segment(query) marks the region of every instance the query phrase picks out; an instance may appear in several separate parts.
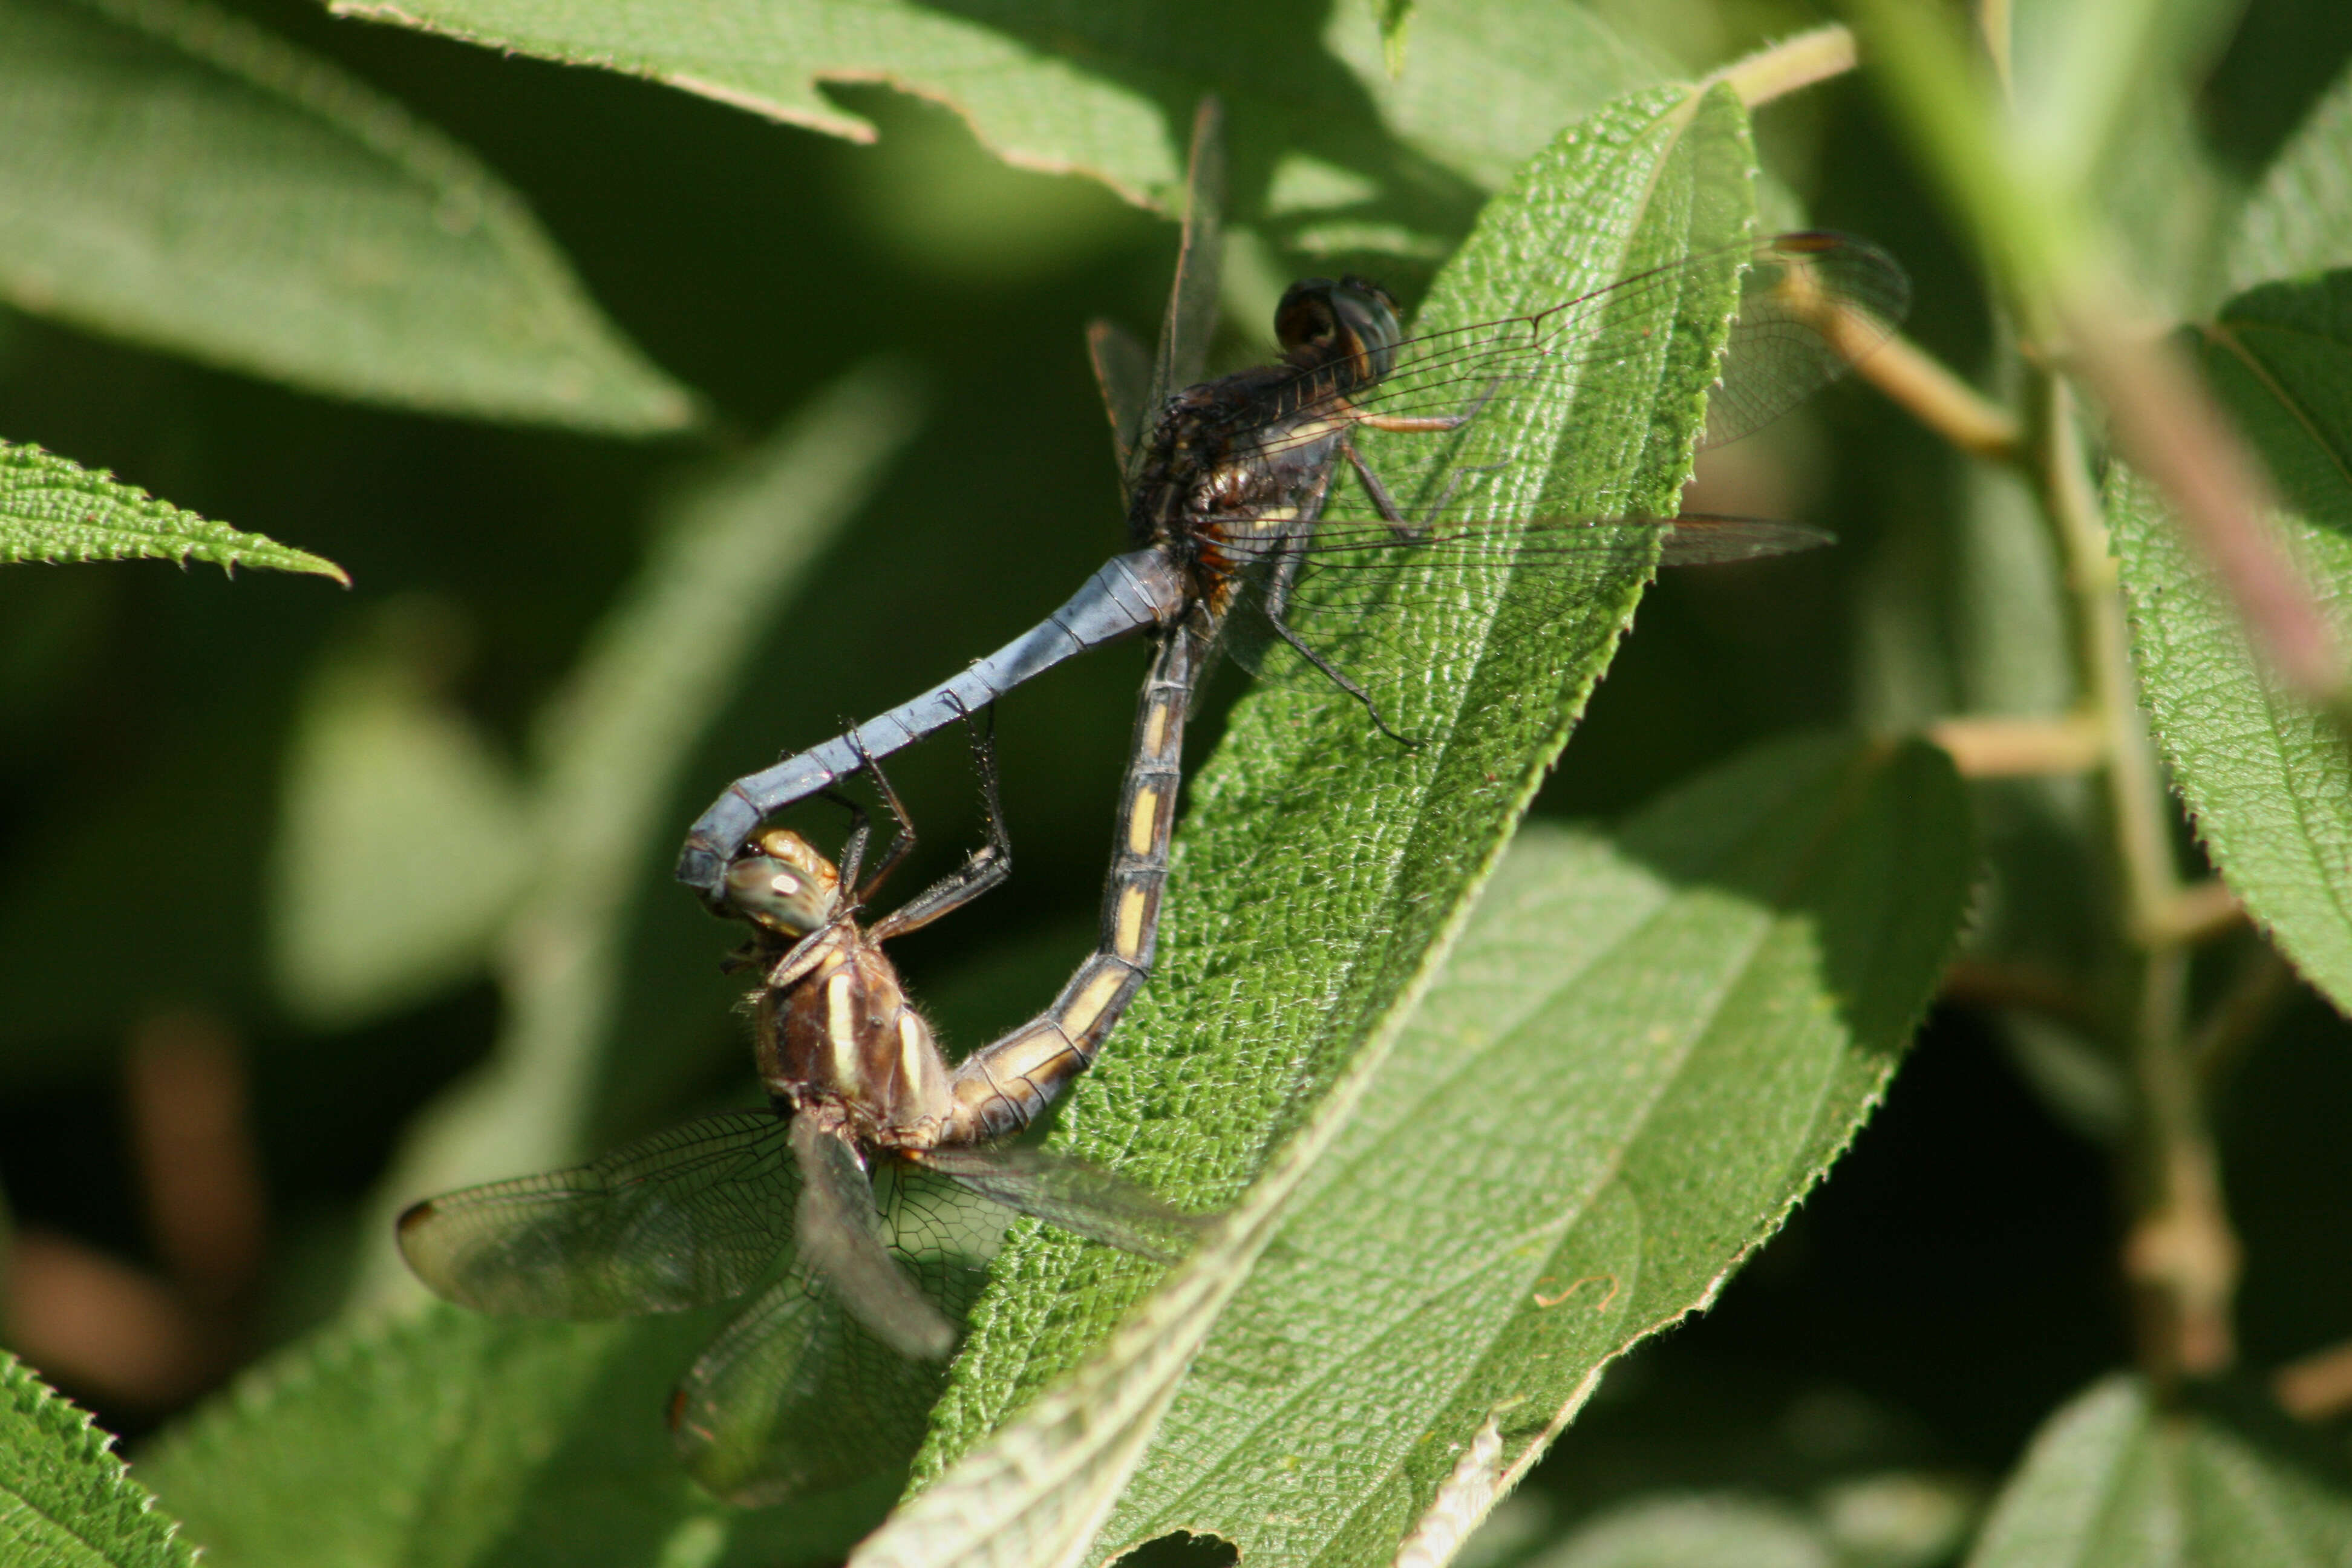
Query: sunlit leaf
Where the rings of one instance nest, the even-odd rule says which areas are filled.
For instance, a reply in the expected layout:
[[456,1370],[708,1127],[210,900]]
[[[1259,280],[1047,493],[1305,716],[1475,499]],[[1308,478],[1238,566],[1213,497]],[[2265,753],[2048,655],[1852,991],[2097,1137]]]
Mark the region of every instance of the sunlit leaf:
[[[2336,724],[2279,687],[2249,641],[2238,613],[2180,537],[2152,487],[2117,466],[2108,490],[2124,585],[2131,603],[2135,652],[2154,728],[2207,847],[2235,893],[2311,982],[2352,1012],[2352,758]],[[2298,513],[2285,531],[2310,579],[2346,632],[2352,632],[2352,273],[2338,272],[2305,283],[2266,285],[2231,300],[2204,339],[2202,358],[2213,387],[2266,461]]]
[[1382,26],[1360,0],[1322,8],[1285,7],[1242,0],[1184,0],[978,13],[892,0],[843,6],[818,0],[727,0],[719,5],[666,2],[624,8],[568,5],[558,0],[339,0],[336,10],[549,58],[629,71],[800,126],[863,140],[873,128],[826,96],[824,82],[883,80],[951,103],[999,154],[1025,168],[1090,173],[1129,196],[1170,210],[1181,185],[1186,132],[1197,100],[1214,92],[1244,110],[1234,126],[1238,155],[1263,168],[1291,153],[1346,173],[1407,207],[1427,200],[1421,153],[1481,185],[1496,184],[1563,123],[1623,89],[1659,79],[1658,68],[1580,8],[1480,0],[1414,10],[1406,69],[1391,79]]
[[[1391,720],[1424,742],[1410,751],[1378,734],[1345,696],[1261,683],[1237,709],[1223,743],[1196,784],[1173,877],[1159,974],[1116,1042],[1077,1089],[1062,1124],[1073,1148],[1192,1206],[1229,1204],[1362,1044],[1394,1029],[1580,710],[1640,595],[1640,569],[1598,562],[1428,586],[1433,600],[1386,616],[1392,640],[1352,651],[1359,677],[1400,694]],[[1737,102],[1663,89],[1636,96],[1566,132],[1490,210],[1433,291],[1422,321],[1432,325],[1503,315],[1742,235],[1749,152]],[[1733,302],[1735,279],[1727,265],[1643,365],[1581,387],[1563,378],[1515,401],[1466,461],[1513,465],[1520,507],[1577,515],[1604,493],[1671,511]],[[969,1443],[1075,1359],[1147,1282],[1133,1266],[1019,1227],[997,1274],[1007,1289],[982,1303],[934,1438],[934,1465]],[[1394,437],[1372,455],[1402,495],[1417,495],[1438,455]],[[1300,629],[1310,638],[1344,634],[1361,615],[1309,617]]]
[[2166,1410],[2137,1378],[2117,1375],[2093,1385],[2048,1419],[2001,1495],[1968,1563],[1971,1568],[2159,1568],[2184,1563],[2217,1568],[2319,1568],[2352,1557],[2352,1501],[2331,1456],[2317,1464],[2193,1409]]
[[1255,1560],[1308,1563],[1333,1550],[1373,1558],[1399,1519],[1425,1504],[1482,1420],[1498,1420],[1506,1473],[1524,1468],[1588,1396],[1600,1367],[1633,1342],[1701,1305],[1840,1152],[1885,1082],[1953,942],[1974,866],[1965,801],[1941,756],[1809,741],[1767,749],[1660,801],[1611,838],[1529,829],[1498,874],[1456,952],[1208,1343],[1104,1537],[1123,1547],[1171,1530],[1213,1527]]
[[0,1352],[0,1563],[76,1568],[187,1568],[195,1555],[174,1521],[154,1509],[154,1500],[145,1488],[131,1479],[121,1460],[111,1452],[111,1438],[93,1426],[89,1416],[45,1386],[30,1369],[5,1352]]
[[445,413],[627,433],[677,429],[695,416],[692,396],[654,367],[604,319],[521,202],[467,154],[342,72],[243,21],[184,0],[0,0],[0,296],[23,310],[318,392]]
[[320,557],[204,519],[115,479],[104,470],[88,469],[35,446],[0,443],[0,563],[57,563],[142,559],[204,562],[232,570],[239,565],[319,574],[349,584],[341,568]]
[[[1196,1258],[1082,1369],[908,1507],[860,1562],[1054,1562],[1151,1418],[1160,1427],[1089,1556],[1108,1557],[1166,1532],[1216,1533],[1255,1562],[1385,1561],[1486,1423],[1497,1426],[1499,1472],[1519,1473],[1588,1398],[1601,1367],[1633,1342],[1706,1302],[1836,1155],[1884,1085],[1954,941],[1974,864],[1963,796],[1940,753],[1810,740],[1767,749],[1661,801],[1613,837],[1531,827],[1511,852],[1447,965],[1391,1050],[1360,1058],[1309,1125]],[[1223,1310],[1162,1419],[1150,1396],[1182,1365],[1205,1310]]]

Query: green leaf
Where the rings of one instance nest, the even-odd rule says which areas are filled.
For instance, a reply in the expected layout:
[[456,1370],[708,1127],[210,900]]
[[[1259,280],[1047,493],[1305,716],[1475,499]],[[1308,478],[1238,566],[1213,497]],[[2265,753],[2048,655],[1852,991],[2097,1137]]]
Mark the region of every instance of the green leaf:
[[694,1489],[672,1456],[662,1419],[668,1387],[714,1327],[710,1313],[593,1326],[494,1320],[447,1307],[392,1326],[339,1330],[265,1363],[142,1458],[141,1472],[181,1514],[210,1568],[318,1568],[321,1564],[433,1563],[443,1568],[512,1568],[663,1563],[726,1568],[835,1561],[887,1502],[887,1487],[805,1500],[788,1510],[749,1511],[717,1502]]
[[1506,1472],[1528,1465],[1589,1395],[1602,1365],[1641,1339],[1702,1306],[1843,1149],[1887,1080],[1954,942],[1974,868],[1966,802],[1945,758],[1923,745],[1880,752],[1839,740],[1769,746],[1659,801],[1612,837],[1529,827],[1496,877],[1462,942],[1203,1350],[1103,1540],[1117,1550],[1177,1529],[1212,1527],[1254,1561],[1373,1560],[1423,1509],[1481,1421],[1497,1419]]
[[2112,230],[2114,252],[2147,303],[2143,308],[2179,320],[2205,314],[2223,294],[2221,249],[2230,229],[2228,219],[2241,196],[2240,185],[2208,148],[2198,118],[2197,83],[2170,77],[2136,89],[2120,132],[2094,183]]
[[2317,1568],[2352,1558],[2352,1498],[2337,1481],[2227,1425],[2193,1411],[2167,1411],[2137,1377],[2115,1376],[2091,1386],[2046,1422],[1999,1500],[1969,1561],[1970,1568],[2132,1568],[2189,1563],[2204,1568]]
[[206,562],[232,571],[238,565],[320,574],[350,585],[341,567],[320,557],[203,519],[118,481],[105,471],[88,469],[35,446],[0,442],[0,563],[151,559]]
[[92,1425],[89,1417],[47,1388],[16,1358],[0,1350],[0,1562],[51,1568],[185,1568],[196,1559],[175,1522],[155,1510],[152,1494],[130,1478],[123,1462],[111,1452],[111,1438]]
[[[2235,893],[2309,980],[2352,1013],[2352,763],[2338,728],[2273,683],[2231,605],[2179,536],[2154,488],[2117,465],[2107,493],[2125,588],[2130,602],[2135,654],[2153,727],[2209,851]],[[2200,346],[2210,383],[2302,516],[2287,520],[2286,534],[2325,601],[2341,607],[2352,586],[2352,273],[2335,273],[2305,284],[2268,284],[2231,301]],[[2352,632],[2352,618],[2338,614],[2339,635]]]
[[[1171,883],[1158,975],[1119,1036],[1066,1106],[1063,1131],[1073,1148],[1192,1206],[1229,1204],[1363,1044],[1395,1028],[1580,710],[1633,610],[1643,573],[1598,561],[1420,584],[1426,598],[1381,616],[1389,641],[1363,643],[1361,608],[1300,616],[1301,631],[1391,700],[1389,721],[1423,742],[1410,750],[1377,734],[1353,701],[1328,689],[1262,682],[1237,707],[1222,747],[1197,781]],[[1436,285],[1415,330],[1507,315],[1743,236],[1750,159],[1744,117],[1730,96],[1655,89],[1570,129],[1495,204]],[[1432,493],[1443,459],[1508,470],[1492,501],[1502,514],[1583,516],[1607,496],[1654,516],[1672,512],[1736,296],[1729,254],[1645,363],[1580,386],[1564,373],[1467,427],[1460,446],[1392,437],[1367,453],[1402,499]],[[934,1435],[933,1465],[967,1445],[1076,1359],[1145,1283],[1129,1261],[1089,1255],[1068,1238],[1018,1226],[995,1277],[1006,1286],[981,1304]]]
[[2001,14],[2012,17],[2011,93],[2016,145],[2031,149],[2035,163],[2061,192],[2104,195],[2112,178],[2130,177],[2133,160],[2149,161],[2151,128],[2158,131],[2164,160],[2182,158],[2187,143],[2175,144],[2172,131],[2211,57],[2226,43],[2239,8],[2228,0],[2054,0]]
[[1428,200],[1426,157],[1477,184],[1495,184],[1562,124],[1628,88],[1659,79],[1658,65],[1619,41],[1582,8],[1477,0],[1413,11],[1410,67],[1391,80],[1382,27],[1361,0],[1332,6],[1318,39],[1316,12],[1244,0],[1176,0],[975,12],[891,0],[841,6],[824,0],[729,0],[616,7],[568,5],[561,0],[339,0],[336,10],[551,59],[625,70],[827,134],[870,141],[873,127],[825,97],[823,82],[881,80],[954,105],[985,144],[1019,167],[1093,174],[1130,199],[1174,211],[1181,189],[1186,136],[1199,98],[1221,93],[1233,107],[1237,165],[1265,171],[1289,159],[1364,183],[1406,208]]
[[2352,68],[2348,68],[2313,107],[2305,121],[2271,164],[2240,216],[2223,269],[2231,289],[2243,289],[2268,280],[2352,265]]
[[[1062,1132],[1069,1145],[1195,1207],[1240,1202],[1201,1250],[1069,1383],[1032,1404],[1143,1289],[1152,1271],[1034,1227],[1016,1226],[980,1306],[918,1473],[947,1473],[866,1551],[862,1563],[1065,1561],[1108,1507],[1199,1340],[1283,1220],[1293,1193],[1343,1130],[1611,650],[1639,589],[1634,570],[1592,562],[1571,573],[1556,561],[1482,581],[1419,582],[1370,637],[1360,605],[1304,611],[1304,634],[1385,698],[1390,721],[1423,742],[1412,750],[1378,736],[1350,699],[1263,681],[1237,708],[1224,744],[1199,782],[1173,879],[1160,972],[1142,1005],[1067,1105]],[[1568,132],[1528,170],[1439,282],[1416,330],[1510,313],[1731,240],[1747,230],[1745,120],[1728,95],[1679,96],[1642,94]],[[1654,360],[1579,385],[1564,373],[1446,452],[1405,437],[1381,443],[1370,459],[1406,496],[1432,494],[1452,462],[1483,477],[1498,514],[1580,515],[1605,497],[1654,515],[1677,493],[1733,300],[1729,269],[1691,284],[1682,313],[1654,331]],[[961,1466],[947,1468],[1009,1410],[1031,1409]]]
[[[1389,615],[1393,641],[1348,647],[1361,611],[1302,616],[1301,630],[1392,700],[1388,720],[1423,742],[1411,750],[1378,735],[1349,698],[1261,683],[1237,708],[1222,747],[1197,782],[1171,884],[1159,973],[1117,1042],[1067,1104],[1063,1129],[1074,1149],[1192,1206],[1229,1204],[1364,1042],[1391,1031],[1420,988],[1602,669],[1640,593],[1640,571],[1593,561],[1580,571],[1548,569],[1423,584],[1431,600]],[[1482,218],[1477,233],[1438,279],[1416,331],[1507,315],[1743,236],[1750,159],[1744,116],[1729,96],[1656,89],[1569,130]],[[1736,294],[1730,256],[1658,343],[1654,361],[1580,387],[1564,373],[1468,427],[1458,447],[1392,437],[1367,453],[1402,498],[1423,497],[1442,458],[1507,474],[1493,503],[1505,514],[1578,516],[1619,495],[1635,510],[1671,515]],[[1068,1238],[1018,1227],[995,1276],[1006,1287],[982,1301],[933,1436],[932,1466],[962,1448],[1078,1358],[1146,1282],[1130,1261],[1092,1257]]]
[[649,363],[604,320],[518,197],[465,153],[337,68],[239,20],[182,0],[0,0],[0,296],[24,310],[320,393],[449,414],[634,434],[680,428],[696,416],[692,396]]
[[[1310,1125],[1185,1268],[1081,1370],[922,1495],[862,1552],[861,1564],[1057,1561],[1094,1506],[1111,1510],[1088,1561],[1176,1531],[1220,1535],[1254,1563],[1385,1562],[1487,1423],[1499,1439],[1489,1474],[1520,1474],[1590,1395],[1603,1364],[1638,1340],[1706,1303],[1843,1148],[1887,1079],[1956,937],[1974,865],[1965,803],[1948,763],[1933,749],[1808,739],[1766,748],[1662,800],[1613,837],[1531,826],[1512,851],[1445,969],[1391,1048],[1360,1055]],[[1154,1419],[1159,1430],[1125,1494],[1111,1498]],[[1203,1316],[1223,1310],[1181,1385]],[[1145,1371],[1174,1391],[1161,1420]]]

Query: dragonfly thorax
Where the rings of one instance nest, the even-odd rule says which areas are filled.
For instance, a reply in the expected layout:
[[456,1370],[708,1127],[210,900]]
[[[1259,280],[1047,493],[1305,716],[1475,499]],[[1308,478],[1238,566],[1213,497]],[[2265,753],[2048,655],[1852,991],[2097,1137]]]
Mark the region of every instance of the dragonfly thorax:
[[1169,398],[1149,440],[1130,498],[1130,529],[1139,542],[1168,545],[1192,573],[1202,597],[1222,600],[1231,563],[1219,548],[1224,541],[1243,541],[1248,559],[1266,559],[1265,534],[1294,531],[1318,516],[1341,444],[1356,419],[1350,398],[1379,382],[1393,367],[1402,333],[1393,300],[1377,283],[1351,277],[1302,279],[1286,290],[1276,312],[1276,331],[1284,351],[1281,361],[1184,389]]
[[[1271,530],[1292,531],[1318,515],[1341,440],[1350,426],[1346,402],[1333,396],[1285,411],[1280,403],[1299,379],[1292,367],[1272,364],[1197,385],[1170,399],[1130,499],[1130,528],[1140,542],[1165,547],[1192,575],[1199,596],[1217,600],[1230,565],[1218,547],[1223,541]],[[1264,555],[1262,546],[1247,552],[1254,558]]]
[[790,829],[769,829],[729,866],[726,889],[734,907],[761,929],[765,974],[755,1002],[755,1057],[763,1085],[780,1112],[822,1114],[867,1142],[898,1147],[929,1146],[950,1110],[948,1070],[928,1022],[905,996],[893,964],[857,924],[834,863]]
[[769,986],[759,994],[755,1017],[757,1065],[763,1085],[778,1110],[793,1114],[820,1110],[835,1116],[866,1143],[895,1148],[924,1148],[934,1144],[951,1109],[948,1069],[928,1022],[903,993],[889,961],[845,921],[810,939],[789,960],[796,974],[789,984]]

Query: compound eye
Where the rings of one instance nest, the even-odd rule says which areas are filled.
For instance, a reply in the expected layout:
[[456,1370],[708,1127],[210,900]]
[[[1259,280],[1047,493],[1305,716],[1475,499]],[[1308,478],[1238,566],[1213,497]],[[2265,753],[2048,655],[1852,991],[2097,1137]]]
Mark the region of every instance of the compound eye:
[[1275,316],[1277,339],[1289,355],[1307,354],[1314,364],[1341,366],[1351,382],[1365,385],[1385,377],[1393,367],[1402,333],[1394,300],[1381,285],[1350,275],[1339,280],[1319,278],[1302,279],[1289,286]]
[[833,917],[838,903],[838,878],[828,862],[806,849],[793,835],[764,834],[757,850],[740,855],[729,866],[725,879],[726,900],[734,910],[761,926],[795,940],[821,928]]
[[1331,289],[1328,307],[1337,318],[1336,332],[1346,339],[1346,351],[1354,360],[1359,375],[1367,382],[1378,382],[1392,371],[1402,334],[1394,299],[1379,284],[1351,275]]
[[1284,293],[1276,311],[1275,325],[1277,341],[1287,353],[1306,348],[1324,348],[1330,344],[1339,328],[1332,296],[1341,286],[1330,279],[1310,278],[1294,282]]

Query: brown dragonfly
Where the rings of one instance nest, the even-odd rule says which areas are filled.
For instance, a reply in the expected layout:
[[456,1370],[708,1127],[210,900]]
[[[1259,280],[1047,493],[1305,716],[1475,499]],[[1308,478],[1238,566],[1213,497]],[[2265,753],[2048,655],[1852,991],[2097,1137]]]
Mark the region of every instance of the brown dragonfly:
[[412,1268],[440,1296],[488,1312],[572,1320],[670,1311],[749,1298],[680,1381],[668,1418],[688,1470],[715,1495],[753,1504],[828,1488],[902,1461],[913,1451],[997,1236],[1013,1210],[1153,1259],[1171,1260],[1188,1247],[1199,1223],[1108,1173],[1039,1152],[987,1145],[1024,1124],[1091,1059],[1109,1020],[1148,972],[1166,855],[1192,647],[1181,637],[1162,644],[1138,723],[1156,742],[1139,749],[1125,791],[1120,852],[1106,900],[1107,941],[1041,1016],[950,1067],[881,945],[960,908],[1003,879],[1011,862],[989,743],[975,742],[989,821],[988,839],[957,871],[868,927],[859,916],[915,842],[905,811],[877,765],[866,765],[896,828],[871,875],[863,875],[869,823],[856,805],[839,868],[793,831],[769,828],[729,866],[728,899],[758,932],[736,959],[761,975],[751,998],[759,1070],[771,1109],[705,1117],[569,1170],[478,1186],[419,1203],[400,1218],[399,1243]]

